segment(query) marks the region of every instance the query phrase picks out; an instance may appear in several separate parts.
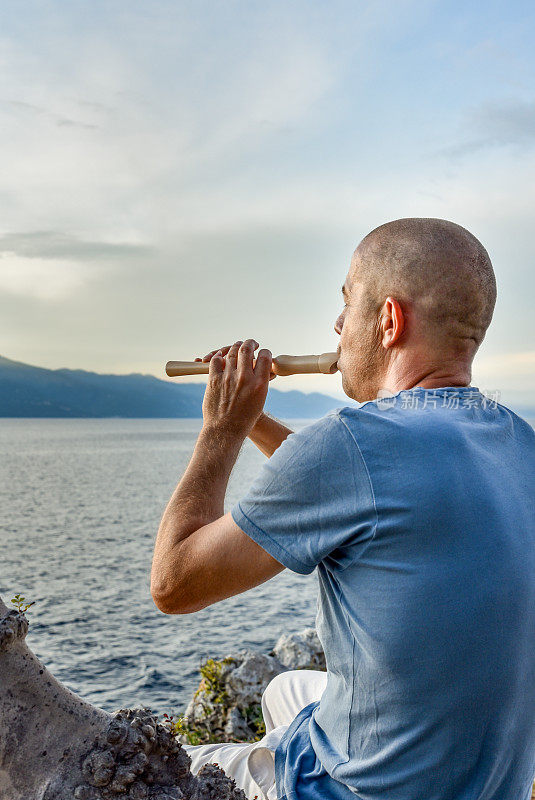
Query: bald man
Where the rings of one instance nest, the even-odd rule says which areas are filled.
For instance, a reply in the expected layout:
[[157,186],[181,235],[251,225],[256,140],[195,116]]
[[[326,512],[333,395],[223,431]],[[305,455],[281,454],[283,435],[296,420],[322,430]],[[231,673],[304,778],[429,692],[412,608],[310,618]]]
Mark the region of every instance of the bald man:
[[[261,743],[188,747],[194,772],[209,761],[218,762],[252,798],[294,800],[528,800],[535,772],[535,432],[526,422],[470,385],[472,361],[492,318],[497,288],[489,256],[479,241],[463,227],[438,219],[403,219],[378,227],[357,246],[343,288],[344,307],[334,326],[340,337],[338,364],[345,393],[359,405],[339,409],[296,433],[262,413],[270,376],[271,353],[263,348],[253,360],[258,344],[250,339],[208,354],[210,373],[203,404],[203,425],[190,463],[163,515],[154,552],[151,589],[155,604],[166,614],[189,613],[260,584],[286,568],[303,575],[317,570],[319,589],[317,628],[325,651],[328,672],[285,672],[269,684],[261,701],[267,732]],[[247,435],[269,456],[255,483],[230,513],[224,514],[224,495],[231,470]]]

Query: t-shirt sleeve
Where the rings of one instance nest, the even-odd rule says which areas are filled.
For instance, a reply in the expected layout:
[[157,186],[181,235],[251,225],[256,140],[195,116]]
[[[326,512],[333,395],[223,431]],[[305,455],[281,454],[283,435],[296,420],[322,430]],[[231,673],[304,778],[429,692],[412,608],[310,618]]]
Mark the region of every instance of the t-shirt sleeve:
[[373,535],[376,523],[372,488],[367,470],[358,446],[336,411],[298,432],[290,434],[263,467],[246,496],[231,509],[231,515],[238,526],[284,566],[298,573],[309,574],[322,560],[342,569],[358,555],[358,551]]

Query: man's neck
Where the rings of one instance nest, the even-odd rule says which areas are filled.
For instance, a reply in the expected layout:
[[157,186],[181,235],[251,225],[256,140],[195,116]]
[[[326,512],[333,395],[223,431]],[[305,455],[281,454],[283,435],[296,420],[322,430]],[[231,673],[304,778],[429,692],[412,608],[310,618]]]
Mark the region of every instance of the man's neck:
[[401,390],[419,387],[431,389],[449,386],[469,386],[471,381],[471,369],[467,363],[453,363],[432,367],[411,368],[403,370],[389,371],[384,380],[384,387],[395,393]]

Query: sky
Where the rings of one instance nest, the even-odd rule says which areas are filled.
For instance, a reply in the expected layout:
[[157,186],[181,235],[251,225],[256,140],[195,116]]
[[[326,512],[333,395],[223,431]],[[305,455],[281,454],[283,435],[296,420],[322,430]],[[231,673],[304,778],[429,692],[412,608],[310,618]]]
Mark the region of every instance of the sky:
[[[474,363],[473,386],[501,394],[502,402],[535,404],[535,338],[533,327],[535,288],[535,5],[531,2],[434,2],[430,0],[279,0],[260,2],[153,0],[72,0],[68,2],[2,0],[0,18],[0,355],[48,368],[68,367],[115,373],[141,372],[163,377],[166,360],[191,359],[221,345],[252,336],[275,354],[335,351],[338,338],[332,326],[341,308],[340,290],[355,246],[371,229],[393,218],[417,216],[449,218],[474,232],[490,253],[498,280],[498,299],[493,321]],[[275,380],[276,388],[341,394],[339,376],[305,376]]]

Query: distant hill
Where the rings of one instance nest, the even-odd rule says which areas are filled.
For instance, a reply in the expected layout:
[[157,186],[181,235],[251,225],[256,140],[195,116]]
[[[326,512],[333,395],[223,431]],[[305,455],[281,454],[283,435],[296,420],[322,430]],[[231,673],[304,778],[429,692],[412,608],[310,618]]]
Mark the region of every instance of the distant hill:
[[[0,356],[0,417],[80,417],[99,418],[103,417],[152,418],[201,417],[201,407],[205,384],[177,382],[173,383],[142,374],[108,375],[78,370],[63,369],[51,370],[13,361]],[[344,405],[343,401],[318,393],[305,393],[298,391],[283,392],[270,387],[266,407],[269,413],[282,418],[319,418],[332,409]]]

